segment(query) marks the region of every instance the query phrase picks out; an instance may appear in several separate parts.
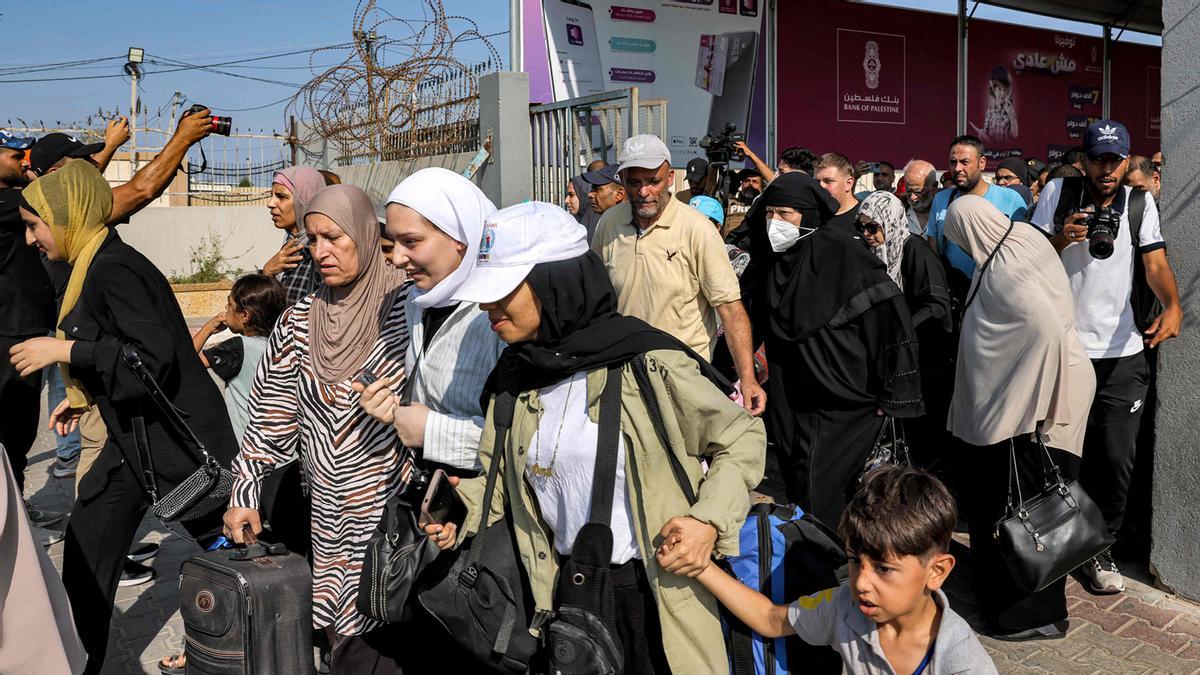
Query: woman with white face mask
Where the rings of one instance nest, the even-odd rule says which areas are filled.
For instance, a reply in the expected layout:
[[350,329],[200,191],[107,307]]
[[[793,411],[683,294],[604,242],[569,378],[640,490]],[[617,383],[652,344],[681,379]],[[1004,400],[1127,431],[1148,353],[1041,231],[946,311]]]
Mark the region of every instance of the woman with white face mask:
[[748,216],[751,233],[751,264],[743,279],[743,297],[748,299],[756,343],[765,342],[769,376],[766,383],[769,404],[765,417],[771,447],[768,451],[766,478],[758,490],[777,499],[796,503],[826,523],[838,522],[886,415],[901,418],[923,414],[917,344],[903,294],[887,273],[886,265],[847,232],[824,227],[839,206],[811,177],[795,171],[778,177],[766,187]]

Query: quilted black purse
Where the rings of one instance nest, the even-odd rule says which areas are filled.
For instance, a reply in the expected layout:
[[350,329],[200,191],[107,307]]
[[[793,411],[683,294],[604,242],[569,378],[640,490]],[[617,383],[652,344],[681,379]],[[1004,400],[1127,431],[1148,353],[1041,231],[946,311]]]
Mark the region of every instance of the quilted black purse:
[[179,412],[161,390],[134,347],[126,345],[122,351],[125,363],[147,391],[148,396],[160,411],[166,424],[174,429],[177,436],[181,438],[183,446],[191,452],[199,462],[198,468],[164,496],[159,494],[143,415],[133,416],[134,437],[146,491],[152,500],[151,511],[165,523],[195,520],[227,506],[232,492],[233,480],[232,472],[218,463],[183,420]]

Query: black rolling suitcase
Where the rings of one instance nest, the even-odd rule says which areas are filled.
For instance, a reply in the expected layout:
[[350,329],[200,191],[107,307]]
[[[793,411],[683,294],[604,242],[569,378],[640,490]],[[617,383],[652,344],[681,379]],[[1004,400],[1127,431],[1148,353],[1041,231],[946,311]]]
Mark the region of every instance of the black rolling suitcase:
[[312,585],[308,562],[301,556],[287,552],[283,545],[253,542],[244,549],[222,549],[203,553],[183,563],[180,575],[181,614],[185,627],[185,646],[187,673],[207,675],[311,674],[315,671],[312,638]]

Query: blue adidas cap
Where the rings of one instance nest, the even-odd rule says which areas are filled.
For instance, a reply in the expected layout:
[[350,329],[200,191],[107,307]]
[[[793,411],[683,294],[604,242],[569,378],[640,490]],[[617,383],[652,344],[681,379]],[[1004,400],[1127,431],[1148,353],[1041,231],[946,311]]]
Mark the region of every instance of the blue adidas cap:
[[1094,122],[1088,127],[1084,138],[1083,147],[1089,158],[1094,160],[1106,154],[1114,154],[1123,159],[1128,157],[1130,153],[1130,137],[1127,129],[1122,123],[1108,119],[1102,119]]

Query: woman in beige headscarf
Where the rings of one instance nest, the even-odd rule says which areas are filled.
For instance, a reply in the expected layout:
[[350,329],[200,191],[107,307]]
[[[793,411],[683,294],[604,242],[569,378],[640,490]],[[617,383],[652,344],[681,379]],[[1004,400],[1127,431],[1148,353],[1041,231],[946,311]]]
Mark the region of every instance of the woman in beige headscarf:
[[[376,420],[362,409],[352,383],[367,373],[398,386],[409,336],[404,304],[409,288],[402,272],[386,264],[379,252],[379,227],[373,206],[361,188],[339,184],[320,190],[307,206],[304,222],[323,284],[284,313],[274,329],[250,392],[251,416],[233,470],[236,478],[230,506],[224,517],[227,535],[240,543],[244,524],[258,532],[263,527],[259,501],[263,480],[274,468],[300,457],[311,489],[313,627],[325,629],[332,640],[332,672],[400,672],[399,648],[420,649],[384,634],[399,623],[385,626],[355,610],[366,542],[382,515],[385,504],[400,486],[403,470],[399,440],[389,421]],[[279,526],[280,513],[272,521]]]
[[1015,446],[1018,476],[1027,493],[1041,487],[1043,455],[1030,436],[1039,429],[1053,459],[1067,480],[1077,477],[1087,417],[1095,389],[1095,374],[1076,334],[1073,304],[1065,270],[1046,237],[1027,223],[1013,222],[983,198],[967,195],[954,200],[947,214],[945,236],[970,254],[978,265],[963,320],[949,430],[972,447],[969,515],[974,580],[994,637],[1014,641],[1062,637],[1066,630],[1065,579],[1033,595],[1020,590],[1012,580],[991,535],[995,524],[1004,513],[1008,489],[1010,446]]

